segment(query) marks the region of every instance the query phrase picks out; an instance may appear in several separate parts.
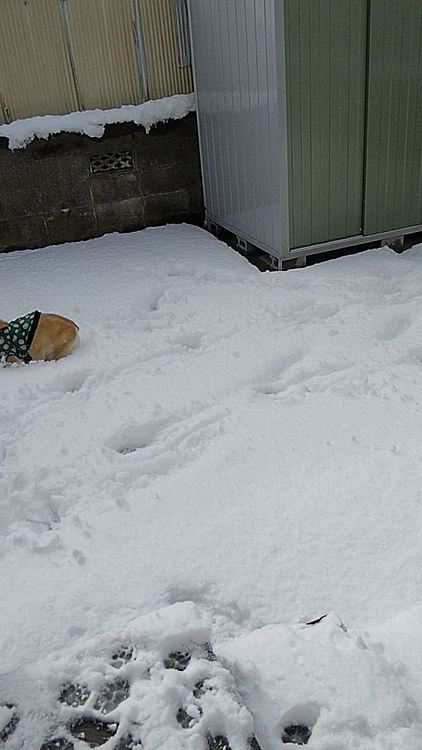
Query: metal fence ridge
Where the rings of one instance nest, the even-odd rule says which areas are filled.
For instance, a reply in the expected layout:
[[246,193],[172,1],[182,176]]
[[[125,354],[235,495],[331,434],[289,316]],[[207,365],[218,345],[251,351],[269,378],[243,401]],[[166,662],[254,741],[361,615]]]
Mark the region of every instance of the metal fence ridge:
[[35,115],[61,114],[84,109],[106,109],[193,91],[187,0],[70,0],[0,0],[0,124]]

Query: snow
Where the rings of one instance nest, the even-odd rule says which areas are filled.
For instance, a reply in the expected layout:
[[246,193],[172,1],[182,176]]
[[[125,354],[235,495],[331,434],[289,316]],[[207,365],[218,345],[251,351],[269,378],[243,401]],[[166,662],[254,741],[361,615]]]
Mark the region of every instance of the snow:
[[15,709],[7,706],[0,706],[0,734],[9,723],[15,713]]
[[330,615],[318,625],[310,628],[303,625],[289,626],[269,626],[224,645],[222,652],[230,662],[245,700],[256,720],[256,726],[262,745],[269,750],[279,750],[282,731],[286,725],[303,724],[313,728],[311,747],[338,750],[360,747],[370,750],[418,749],[422,743],[422,729],[420,714],[413,698],[402,686],[399,673],[394,670],[380,649],[379,643],[358,633],[348,633],[334,615]]
[[[108,708],[108,719],[119,726],[117,740],[129,730],[134,736],[133,719],[142,724],[142,747],[158,750],[202,750],[204,739],[203,726],[195,726],[193,731],[182,731],[174,719],[180,706],[186,705],[190,715],[210,727],[216,732],[234,731],[247,738],[253,730],[252,718],[246,708],[237,703],[233,678],[229,671],[215,661],[202,660],[199,654],[193,658],[183,672],[164,668],[163,660],[173,648],[204,643],[210,635],[210,620],[193,603],[179,603],[158,612],[136,618],[124,629],[84,643],[83,648],[76,646],[64,654],[54,654],[25,673],[27,691],[21,688],[20,708],[29,710],[12,739],[18,743],[31,734],[32,747],[47,735],[52,713],[58,726],[63,726],[77,714],[78,696],[72,695],[73,703],[57,705],[57,697],[62,686],[69,680],[78,685],[82,685],[89,696],[84,708],[84,716],[101,719]],[[121,691],[123,682],[131,683],[131,693],[114,709],[112,691],[108,689],[106,697],[101,688],[118,684]],[[201,701],[204,717],[198,710],[199,703],[191,694],[200,680],[207,681],[207,692]],[[35,697],[27,688],[35,676],[41,689]],[[131,658],[118,659],[122,645],[130,645]],[[40,717],[35,726],[30,711],[33,707]]]
[[51,135],[61,133],[73,133],[84,134],[93,138],[101,138],[107,125],[119,123],[130,122],[143,126],[148,133],[154,124],[172,119],[181,119],[191,112],[195,110],[195,99],[194,94],[179,94],[160,99],[148,101],[139,105],[127,105],[107,110],[90,110],[62,115],[52,115],[38,116],[17,120],[9,124],[0,125],[0,136],[8,139],[9,148],[13,150],[24,148],[36,138],[48,139]]
[[[232,750],[241,750],[253,724],[263,750],[283,747],[279,739],[286,722],[308,724],[313,730],[308,746],[313,750],[419,750],[422,745],[421,548],[422,260],[418,246],[401,256],[380,249],[285,274],[263,274],[205,232],[190,226],[170,226],[33,251],[0,255],[1,318],[10,319],[36,308],[70,316],[80,325],[81,346],[68,360],[2,369],[0,441],[0,705],[16,704],[22,720],[5,747],[39,749],[34,743],[34,715],[38,742],[52,715],[65,722],[67,708],[57,708],[57,693],[66,681],[83,680],[92,690],[111,675],[110,656],[119,641],[135,644],[140,658],[120,668],[132,678],[130,697],[114,710],[120,732],[140,716],[143,748],[204,748],[205,724],[232,736]],[[200,656],[181,674],[163,670],[162,659],[170,648],[211,641],[218,661],[206,663]],[[216,689],[203,699],[203,717],[191,696],[193,681],[202,669]],[[197,724],[182,737],[173,715],[180,702],[196,714]],[[325,614],[329,616],[313,627],[304,624]]]

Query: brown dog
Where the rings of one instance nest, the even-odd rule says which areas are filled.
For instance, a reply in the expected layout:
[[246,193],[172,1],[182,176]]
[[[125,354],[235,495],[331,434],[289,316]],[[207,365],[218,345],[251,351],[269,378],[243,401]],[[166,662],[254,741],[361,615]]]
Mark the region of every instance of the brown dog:
[[35,311],[13,321],[7,322],[0,319],[0,360],[9,364],[19,364],[23,362],[57,360],[70,354],[77,347],[79,340],[79,328],[74,322],[67,318],[54,314],[46,314]]

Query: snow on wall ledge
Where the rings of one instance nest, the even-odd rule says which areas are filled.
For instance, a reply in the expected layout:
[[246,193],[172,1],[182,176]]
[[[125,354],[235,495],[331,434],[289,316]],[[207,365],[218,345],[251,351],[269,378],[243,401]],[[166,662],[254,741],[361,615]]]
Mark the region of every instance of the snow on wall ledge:
[[52,135],[60,133],[73,133],[84,134],[93,138],[102,138],[106,125],[127,122],[133,122],[144,127],[148,133],[153,125],[173,119],[182,119],[189,113],[195,110],[195,94],[177,95],[156,100],[152,100],[139,105],[128,105],[108,110],[91,110],[63,115],[53,115],[39,116],[18,120],[6,125],[0,125],[0,137],[8,138],[8,145],[11,150],[24,148],[36,138],[48,139]]

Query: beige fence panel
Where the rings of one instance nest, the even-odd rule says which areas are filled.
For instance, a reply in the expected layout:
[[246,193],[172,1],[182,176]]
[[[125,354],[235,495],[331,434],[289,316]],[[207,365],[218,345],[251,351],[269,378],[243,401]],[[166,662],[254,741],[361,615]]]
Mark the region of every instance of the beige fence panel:
[[133,22],[130,3],[126,0],[59,0],[64,5],[64,32],[68,33],[81,108],[85,109],[118,107],[123,104],[137,104],[145,99],[135,47],[134,38]]
[[148,98],[154,99],[178,93],[188,93],[193,90],[191,66],[185,64],[179,58],[177,39],[177,28],[173,4],[173,0],[138,0],[140,9],[146,68],[146,76],[148,83]]
[[80,109],[110,108],[193,91],[189,43],[187,29],[186,0],[0,0],[0,122],[34,115],[66,113]]
[[78,105],[60,22],[57,0],[0,0],[0,111],[4,120],[6,121],[38,114],[61,114],[77,109]]

